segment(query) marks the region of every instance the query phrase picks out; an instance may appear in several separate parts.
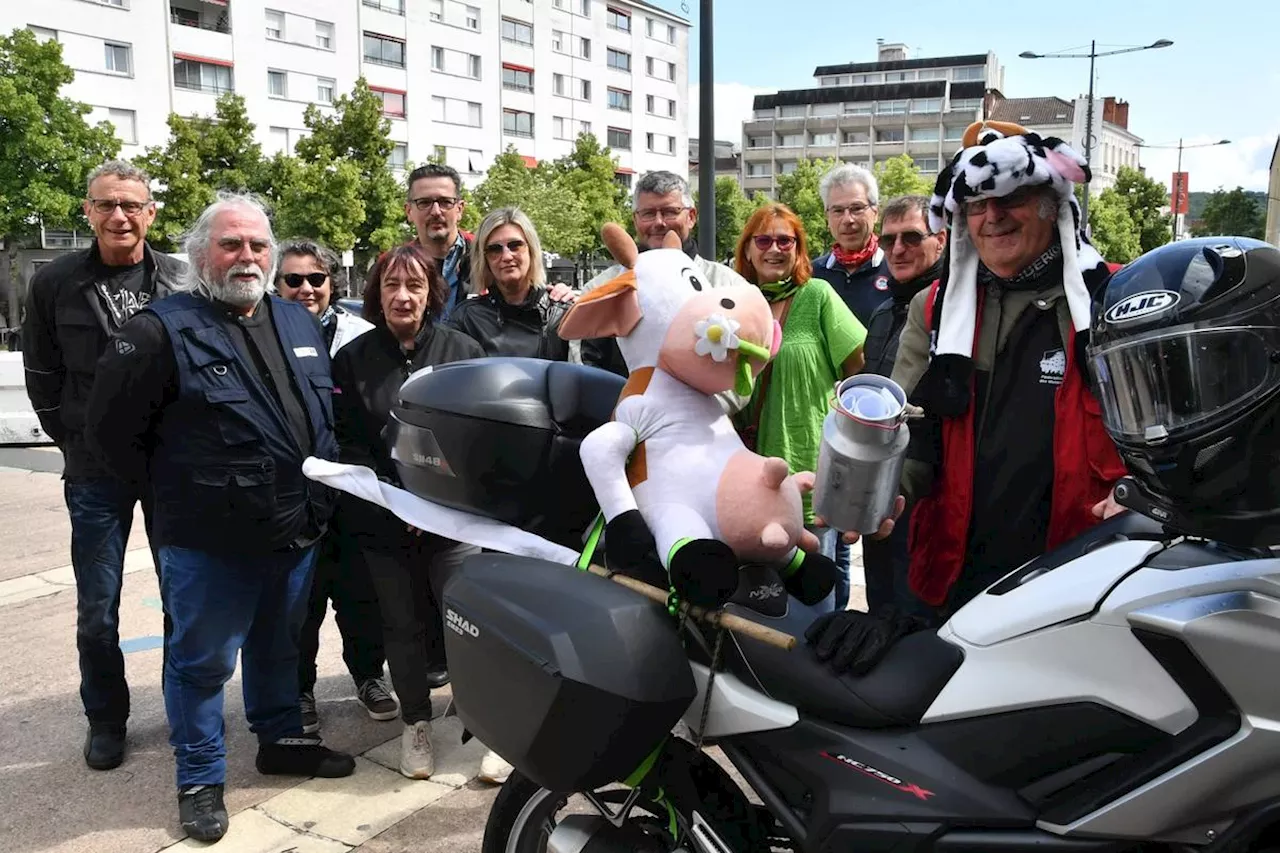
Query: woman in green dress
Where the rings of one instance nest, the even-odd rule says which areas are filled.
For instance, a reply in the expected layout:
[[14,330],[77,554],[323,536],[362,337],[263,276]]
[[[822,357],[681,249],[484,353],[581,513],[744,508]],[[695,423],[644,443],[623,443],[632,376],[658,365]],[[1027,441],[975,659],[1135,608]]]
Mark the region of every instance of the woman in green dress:
[[[757,209],[748,221],[736,247],[736,271],[762,290],[783,330],[781,348],[758,379],[751,401],[737,417],[737,426],[748,446],[761,455],[785,459],[793,473],[816,469],[823,424],[836,381],[857,373],[862,367],[866,330],[828,283],[813,276],[803,224],[788,206],[774,202]],[[841,609],[848,606],[850,579],[845,573],[830,601]],[[831,530],[815,530],[822,540],[823,553],[834,560],[838,536]],[[812,528],[814,517],[809,494],[804,499],[805,523]]]

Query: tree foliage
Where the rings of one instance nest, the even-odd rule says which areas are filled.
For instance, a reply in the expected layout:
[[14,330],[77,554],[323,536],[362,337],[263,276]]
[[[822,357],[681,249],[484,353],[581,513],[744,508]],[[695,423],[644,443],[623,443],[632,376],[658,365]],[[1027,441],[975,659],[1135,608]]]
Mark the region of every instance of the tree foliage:
[[569,192],[581,208],[585,233],[572,252],[556,249],[563,254],[574,254],[584,258],[605,251],[600,234],[605,223],[624,221],[627,217],[627,192],[615,179],[618,162],[607,148],[603,147],[592,133],[583,133],[577,138],[572,152],[551,164],[551,181]]
[[[1117,174],[1116,181],[1113,189],[1125,207],[1136,231],[1140,253],[1146,253],[1170,241],[1172,223],[1169,214],[1165,212],[1169,203],[1169,193],[1162,184],[1148,177],[1136,168],[1121,166]],[[1121,261],[1107,257],[1115,262]]]
[[836,160],[816,160],[805,158],[798,162],[795,171],[778,176],[776,194],[777,200],[791,208],[803,223],[807,237],[810,252],[815,255],[827,252],[832,242],[832,237],[828,229],[825,209],[818,191],[819,181],[826,172],[838,164]]
[[881,207],[890,200],[905,195],[923,195],[928,196],[932,194],[934,182],[920,171],[910,155],[904,154],[876,163],[872,169],[878,185]]
[[[736,179],[728,175],[717,177],[715,181],[715,201],[716,253],[718,257],[725,258],[733,255],[738,240],[750,215],[760,205],[753,205]],[[695,206],[700,210],[704,209],[698,193],[694,193]],[[701,218],[694,232],[695,240],[702,221]],[[770,200],[760,194],[765,204]]]
[[92,169],[118,154],[120,143],[109,124],[88,125],[84,118],[90,107],[59,95],[60,88],[74,79],[74,72],[62,61],[62,45],[53,39],[42,43],[25,27],[0,38],[0,236],[5,239],[10,267],[9,324],[17,325],[19,297],[16,261],[20,241],[38,232],[41,222],[50,227],[65,227],[75,222],[80,202],[85,196],[85,181]]
[[518,206],[530,219],[537,230],[544,250],[565,255],[575,255],[588,250],[593,238],[587,232],[588,215],[582,201],[558,178],[558,169],[545,162],[531,169],[513,146],[509,146],[491,165],[483,182],[477,186],[472,195],[475,206],[485,214],[501,207]]
[[1090,203],[1089,218],[1092,229],[1091,240],[1095,247],[1108,262],[1127,264],[1142,253],[1139,228],[1134,221],[1125,197],[1115,188],[1108,188]]
[[1234,190],[1227,191],[1220,187],[1212,193],[1206,203],[1200,220],[1192,229],[1194,236],[1210,236],[1223,235],[1251,237],[1262,240],[1265,229],[1265,207],[1238,185]]

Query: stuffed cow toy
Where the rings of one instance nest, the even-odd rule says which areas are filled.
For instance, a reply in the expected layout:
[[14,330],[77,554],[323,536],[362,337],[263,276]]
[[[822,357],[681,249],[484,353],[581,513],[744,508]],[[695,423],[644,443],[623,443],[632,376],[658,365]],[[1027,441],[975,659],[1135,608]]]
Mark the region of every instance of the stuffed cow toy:
[[588,434],[580,447],[584,469],[604,515],[611,562],[617,550],[655,553],[677,596],[704,607],[722,606],[738,588],[738,567],[745,563],[773,565],[796,596],[813,604],[834,582],[835,566],[816,552],[818,539],[804,527],[800,489],[785,460],[760,456],[746,449],[714,395],[730,390],[749,396],[755,378],[778,349],[782,333],[764,296],[753,286],[710,288],[673,233],[668,234],[663,248],[641,253],[622,227],[610,224],[601,232],[606,246],[625,272],[582,296],[563,319],[558,333],[567,340],[615,336],[630,373],[611,421]]

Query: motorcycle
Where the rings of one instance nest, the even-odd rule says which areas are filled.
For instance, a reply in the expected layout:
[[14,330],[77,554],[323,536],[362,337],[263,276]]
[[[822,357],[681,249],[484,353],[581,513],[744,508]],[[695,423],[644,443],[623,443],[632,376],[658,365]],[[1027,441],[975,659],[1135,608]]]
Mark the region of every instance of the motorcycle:
[[[940,630],[908,634],[865,676],[835,675],[802,642],[788,651],[672,614],[618,585],[552,561],[486,553],[468,560],[445,585],[446,641],[457,712],[467,730],[516,766],[494,801],[483,841],[483,853],[746,853],[750,851],[939,851],[953,853],[1193,850],[1207,852],[1280,850],[1280,694],[1270,680],[1280,648],[1280,562],[1273,552],[1189,537],[1131,510],[1017,569],[960,609]],[[485,398],[485,429],[500,421],[493,395],[513,397],[511,428],[526,438],[542,430],[520,453],[557,461],[561,489],[586,486],[572,471],[572,442],[606,418],[618,391],[587,367],[506,363],[448,366],[407,382],[392,427],[400,456],[429,436],[431,453],[504,491],[507,522],[554,517],[554,505],[581,508],[583,495],[549,496],[514,475],[514,464],[476,459],[456,425],[475,415],[461,390],[476,387],[477,371],[515,371],[522,380],[495,383]],[[800,638],[816,616],[762,569],[747,566],[728,612]],[[458,496],[458,480],[440,486],[451,505],[483,510],[485,495]],[[418,474],[417,494],[436,489],[428,472]],[[496,441],[494,454],[509,453],[513,441]]]

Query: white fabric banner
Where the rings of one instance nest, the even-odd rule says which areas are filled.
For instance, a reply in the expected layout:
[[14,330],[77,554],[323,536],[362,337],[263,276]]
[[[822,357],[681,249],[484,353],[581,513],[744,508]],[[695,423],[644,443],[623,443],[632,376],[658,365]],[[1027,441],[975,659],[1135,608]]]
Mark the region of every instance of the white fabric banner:
[[420,498],[407,491],[380,481],[372,470],[364,466],[342,464],[308,456],[303,465],[303,472],[307,477],[385,508],[401,519],[419,529],[450,539],[509,554],[532,557],[565,564],[574,564],[579,555],[574,551],[503,522],[443,506]]

